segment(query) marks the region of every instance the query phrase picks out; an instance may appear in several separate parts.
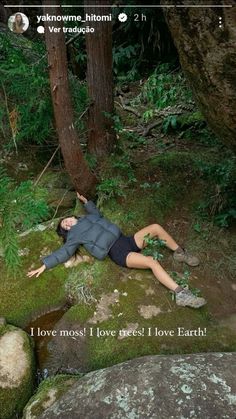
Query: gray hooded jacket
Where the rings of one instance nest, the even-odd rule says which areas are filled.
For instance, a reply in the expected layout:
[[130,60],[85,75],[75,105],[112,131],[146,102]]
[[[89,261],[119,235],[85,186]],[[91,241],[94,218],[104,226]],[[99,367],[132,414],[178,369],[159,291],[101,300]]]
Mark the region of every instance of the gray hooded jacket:
[[95,257],[101,260],[105,258],[112,246],[121,234],[120,228],[105,218],[104,218],[96,206],[92,201],[88,201],[84,206],[88,214],[80,217],[75,225],[71,227],[68,233],[66,243],[60,248],[46,257],[42,258],[42,260],[47,269],[54,268],[57,264],[66,262],[71,257],[72,257],[80,245],[83,245],[88,252]]

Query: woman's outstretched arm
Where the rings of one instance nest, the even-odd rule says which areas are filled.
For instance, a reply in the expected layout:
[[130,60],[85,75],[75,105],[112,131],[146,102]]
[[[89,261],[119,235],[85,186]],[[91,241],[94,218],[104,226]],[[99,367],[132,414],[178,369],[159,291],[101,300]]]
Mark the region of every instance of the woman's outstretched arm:
[[96,206],[93,201],[88,201],[85,197],[81,195],[77,192],[77,196],[80,201],[84,203],[85,211],[86,209],[87,213],[97,215],[100,217],[104,216],[100,213],[100,212]]
[[61,263],[63,263],[67,261],[74,255],[80,244],[78,240],[78,239],[74,233],[72,233],[68,238],[65,244],[60,248],[53,252],[49,255],[42,258],[43,265],[39,268],[35,270],[30,271],[27,275],[30,277],[36,275],[37,278],[41,273],[43,273],[45,269],[50,269],[56,266]]

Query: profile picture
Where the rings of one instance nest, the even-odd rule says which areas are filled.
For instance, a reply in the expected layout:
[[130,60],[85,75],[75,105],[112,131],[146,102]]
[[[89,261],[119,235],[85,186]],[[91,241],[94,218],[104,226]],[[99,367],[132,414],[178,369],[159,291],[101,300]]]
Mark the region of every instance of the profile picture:
[[11,31],[18,34],[23,33],[28,29],[29,25],[29,21],[28,17],[24,14],[20,12],[18,12],[13,15],[10,16],[8,20],[8,26]]

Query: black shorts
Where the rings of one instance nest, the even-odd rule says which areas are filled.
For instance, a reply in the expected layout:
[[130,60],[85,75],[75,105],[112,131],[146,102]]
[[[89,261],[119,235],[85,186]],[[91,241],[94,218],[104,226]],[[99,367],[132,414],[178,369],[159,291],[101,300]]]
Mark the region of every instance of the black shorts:
[[134,239],[134,236],[126,236],[122,234],[121,235],[114,243],[109,251],[108,256],[117,264],[124,267],[127,267],[126,262],[127,255],[131,252],[140,252],[141,250],[137,245]]

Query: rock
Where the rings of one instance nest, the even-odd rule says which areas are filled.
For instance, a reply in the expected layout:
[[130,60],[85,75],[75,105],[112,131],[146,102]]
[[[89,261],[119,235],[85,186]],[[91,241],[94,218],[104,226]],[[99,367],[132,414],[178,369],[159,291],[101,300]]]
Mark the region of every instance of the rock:
[[117,294],[116,290],[117,291],[116,289],[114,292],[106,294],[102,294],[102,295],[97,305],[96,310],[96,315],[94,312],[94,316],[90,319],[89,318],[88,323],[96,323],[100,322],[105,321],[112,317],[112,313],[111,308],[112,305],[119,302],[119,291]]
[[145,294],[148,296],[149,295],[154,295],[155,294],[155,290],[154,292],[153,288],[149,287],[145,290]]
[[49,376],[51,376],[58,373],[58,372],[70,369],[76,370],[82,372],[88,371],[87,366],[87,342],[85,336],[78,335],[75,333],[82,329],[78,322],[74,322],[63,317],[56,323],[53,330],[57,330],[57,336],[53,337],[47,345],[47,349],[49,356],[44,364],[44,368],[48,370]]
[[19,162],[16,169],[18,171],[19,170],[24,171],[28,171],[28,167],[27,164],[23,163],[24,162]]
[[[26,406],[24,410],[24,419],[32,419],[36,418],[36,415],[42,413],[54,403],[62,394],[64,392],[71,386],[79,380],[79,376],[74,377],[70,376],[61,375],[57,375],[46,380],[41,383],[38,390],[37,394],[32,397],[29,402]],[[37,413],[34,412],[37,411]]]
[[[41,224],[39,224],[19,234],[20,237],[24,237],[31,233],[36,231],[41,232],[47,229],[47,225]],[[46,224],[48,224],[47,222]]]
[[[108,368],[88,373],[73,384],[55,401],[55,387],[44,389],[30,400],[24,412],[23,419],[51,419],[58,418],[62,419],[103,418],[121,419],[126,418],[138,419],[151,418],[155,419],[212,418],[234,418],[236,407],[236,353],[205,353],[200,354],[164,356],[148,356],[131,360]],[[33,404],[37,405],[34,415],[30,415]],[[48,407],[44,403],[50,399],[51,401]],[[37,413],[40,409],[41,404],[41,413]]]
[[[47,188],[52,191],[55,189],[69,189],[69,190],[73,189],[73,186],[70,179],[69,175],[65,172],[63,172],[61,168],[57,171],[48,169],[44,174],[40,180],[40,185]],[[76,197],[74,192],[74,199]]]
[[49,191],[49,195],[48,193],[47,203],[52,206],[56,206],[60,205],[60,207],[69,208],[73,208],[75,203],[75,197],[76,199],[75,193],[63,188],[56,188],[52,190],[50,188]]
[[66,172],[51,170],[47,170],[44,174],[40,180],[39,185],[47,189],[48,190],[47,203],[52,206],[55,207],[59,206],[63,208],[73,208],[76,200],[76,195],[74,191],[74,188],[72,184],[69,176]]
[[4,317],[0,317],[0,326],[5,326],[6,324],[6,319]]
[[8,325],[6,326],[1,326],[0,331],[0,404],[1,408],[0,415],[1,419],[6,419],[14,417],[18,417],[20,416],[25,405],[33,393],[34,387],[34,382],[35,362],[33,357],[32,342],[27,334],[23,331],[13,326]]
[[162,312],[160,308],[154,305],[140,305],[139,307],[139,311],[140,315],[146,319],[149,319],[153,317],[154,316],[156,316]]
[[[178,52],[181,66],[186,75],[193,95],[201,111],[210,127],[221,140],[226,145],[236,152],[236,115],[235,111],[236,101],[236,83],[235,78],[236,58],[235,49],[236,27],[235,25],[236,15],[235,7],[227,8],[222,7],[221,16],[223,20],[220,28],[217,21],[219,18],[214,8],[190,8],[180,7],[176,12],[176,8],[166,8],[165,9],[165,16]],[[214,22],[210,31],[207,22]],[[166,0],[161,2],[166,5],[172,2]],[[184,5],[186,1],[181,1],[178,3]]]

